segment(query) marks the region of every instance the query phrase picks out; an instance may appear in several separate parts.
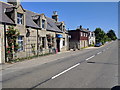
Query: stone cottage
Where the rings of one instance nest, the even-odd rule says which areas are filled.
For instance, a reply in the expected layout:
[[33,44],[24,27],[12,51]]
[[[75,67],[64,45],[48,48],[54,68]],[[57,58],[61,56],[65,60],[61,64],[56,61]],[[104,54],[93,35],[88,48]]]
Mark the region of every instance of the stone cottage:
[[7,62],[6,51],[7,43],[6,34],[8,27],[9,26],[14,26],[16,30],[17,29],[19,30],[20,34],[18,37],[17,42],[19,46],[18,52],[16,53],[15,54],[16,57],[15,58],[29,57],[30,56],[37,55],[41,54],[48,53],[52,52],[53,48],[57,51],[60,52],[68,50],[68,33],[65,28],[65,24],[63,21],[61,22],[58,21],[58,15],[56,11],[55,10],[53,14],[51,19],[44,14],[34,13],[35,12],[24,9],[20,3],[21,2],[16,2],[19,0],[15,0],[15,2],[10,2],[10,0],[8,0],[8,3],[2,2],[0,2],[0,13],[1,11],[0,20],[0,63],[4,63]]

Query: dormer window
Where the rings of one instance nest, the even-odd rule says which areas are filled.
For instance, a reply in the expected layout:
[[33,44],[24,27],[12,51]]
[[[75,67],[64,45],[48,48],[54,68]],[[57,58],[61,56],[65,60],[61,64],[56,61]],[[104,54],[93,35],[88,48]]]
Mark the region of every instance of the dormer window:
[[63,26],[63,31],[65,31],[65,26]]
[[33,21],[39,26],[40,26],[40,20],[39,22],[40,16],[38,15],[34,15],[36,16],[32,16]]
[[17,24],[23,24],[23,14],[17,13]]
[[42,19],[42,28],[46,29],[45,28],[45,21],[46,20]]

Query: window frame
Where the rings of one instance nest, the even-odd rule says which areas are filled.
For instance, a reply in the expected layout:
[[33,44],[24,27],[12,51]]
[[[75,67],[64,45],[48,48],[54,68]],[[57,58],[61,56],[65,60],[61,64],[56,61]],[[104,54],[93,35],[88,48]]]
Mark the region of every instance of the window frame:
[[81,32],[81,36],[83,36],[83,32]]
[[[24,24],[23,21],[23,14],[22,13],[18,13],[17,11],[17,24],[19,25],[23,25]],[[22,16],[19,16],[20,15]]]
[[[18,51],[24,51],[24,39],[23,38],[24,38],[24,36],[18,36],[18,46],[21,47],[18,49]],[[19,37],[21,37],[21,39],[19,39]],[[19,42],[21,42],[19,43]],[[21,43],[22,43],[22,44]],[[21,45],[20,45],[21,44]]]
[[[42,20],[42,28],[45,29],[45,22],[46,22],[43,18]],[[44,24],[43,22],[44,20]]]

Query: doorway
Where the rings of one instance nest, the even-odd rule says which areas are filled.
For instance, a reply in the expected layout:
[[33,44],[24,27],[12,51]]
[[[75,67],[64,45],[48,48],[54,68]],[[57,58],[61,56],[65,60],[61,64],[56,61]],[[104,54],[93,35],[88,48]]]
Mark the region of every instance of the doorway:
[[60,39],[57,39],[56,41],[57,45],[57,49],[59,53],[60,51]]

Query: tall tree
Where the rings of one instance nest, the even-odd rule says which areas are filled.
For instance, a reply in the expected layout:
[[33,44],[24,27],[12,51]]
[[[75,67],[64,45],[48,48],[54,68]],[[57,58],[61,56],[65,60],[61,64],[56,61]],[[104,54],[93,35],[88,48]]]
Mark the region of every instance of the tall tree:
[[109,30],[107,34],[108,37],[112,39],[110,40],[116,40],[117,38],[116,34],[115,34],[114,30]]
[[100,28],[96,28],[94,32],[95,32],[96,40],[96,42],[102,42],[103,45],[106,41],[105,37],[106,39],[106,33]]

